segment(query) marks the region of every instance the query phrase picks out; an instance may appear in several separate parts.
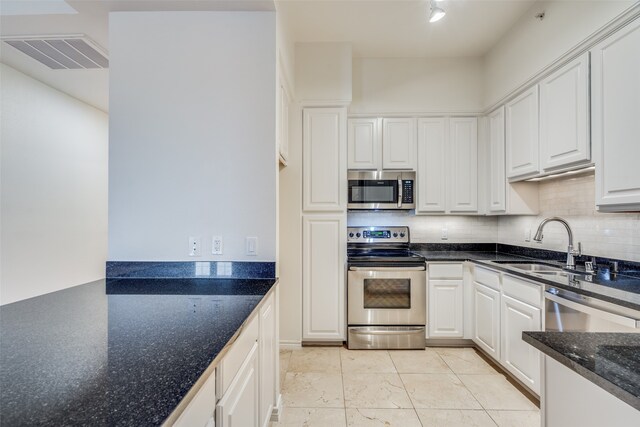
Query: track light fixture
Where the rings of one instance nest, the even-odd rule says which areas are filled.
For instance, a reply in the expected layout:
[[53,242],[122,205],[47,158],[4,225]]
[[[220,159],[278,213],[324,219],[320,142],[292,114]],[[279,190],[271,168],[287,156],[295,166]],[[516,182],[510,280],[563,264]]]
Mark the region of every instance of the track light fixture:
[[437,6],[434,0],[430,0],[430,9],[429,22],[433,23],[434,22],[438,21],[444,17],[446,13],[443,9]]

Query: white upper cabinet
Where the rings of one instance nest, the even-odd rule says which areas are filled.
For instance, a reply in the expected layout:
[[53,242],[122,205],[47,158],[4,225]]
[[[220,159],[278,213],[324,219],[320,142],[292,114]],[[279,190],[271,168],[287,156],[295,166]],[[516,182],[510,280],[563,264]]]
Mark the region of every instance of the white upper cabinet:
[[348,169],[373,170],[377,170],[381,168],[381,156],[382,152],[381,141],[381,120],[377,118],[363,118],[359,119],[348,119]]
[[538,107],[538,85],[535,85],[524,92],[506,104],[506,159],[507,177],[519,179],[526,178],[537,175],[540,171],[539,164],[539,145],[538,130],[539,126]]
[[476,212],[478,208],[478,184],[477,163],[478,159],[477,150],[477,119],[473,117],[459,118],[449,118],[449,147],[450,151],[449,162],[449,212]]
[[418,167],[417,178],[418,182],[417,191],[417,212],[446,212],[446,175],[448,171],[446,163],[447,122],[446,118],[429,118],[427,119],[419,119],[418,124]]
[[589,52],[583,55],[542,80],[540,84],[540,159],[542,169],[546,172],[564,168],[581,163],[588,163],[591,158],[589,124]]
[[346,212],[346,192],[347,188],[346,173],[347,169],[346,160],[346,108],[305,108],[303,112],[303,210],[309,212],[317,211],[334,212]]
[[383,118],[383,169],[397,170],[400,169],[407,169],[411,170],[415,169],[416,145],[417,145],[416,134],[416,119],[410,118]]
[[488,181],[489,185],[488,194],[488,208],[489,212],[504,212],[506,209],[506,185],[505,162],[505,110],[503,105],[488,115],[489,151],[489,166],[488,171],[489,177]]
[[599,210],[608,211],[640,210],[640,170],[638,162],[640,153],[640,18],[632,22],[596,46],[591,51],[592,66],[591,71],[591,89],[592,135],[595,165],[596,203]]

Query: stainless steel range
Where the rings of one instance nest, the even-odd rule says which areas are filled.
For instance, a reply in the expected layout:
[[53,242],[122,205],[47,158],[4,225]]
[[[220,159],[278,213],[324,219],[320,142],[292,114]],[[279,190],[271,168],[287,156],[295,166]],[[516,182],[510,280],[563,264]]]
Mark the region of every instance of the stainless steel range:
[[348,349],[398,349],[425,348],[426,303],[426,266],[424,258],[409,251],[410,232],[408,227],[349,227],[347,231],[348,235],[348,276],[347,280],[348,326]]

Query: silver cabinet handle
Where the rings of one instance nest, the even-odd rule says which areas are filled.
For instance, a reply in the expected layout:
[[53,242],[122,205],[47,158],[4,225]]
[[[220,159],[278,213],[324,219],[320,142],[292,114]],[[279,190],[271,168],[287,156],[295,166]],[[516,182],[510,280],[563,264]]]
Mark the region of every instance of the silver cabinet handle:
[[348,271],[395,271],[399,272],[406,271],[425,271],[426,267],[422,266],[408,267],[363,267],[351,266]]
[[594,306],[585,301],[578,302],[572,299],[565,297],[559,296],[547,291],[545,294],[545,298],[574,310],[619,324],[633,328],[640,328],[640,319],[633,318],[626,315],[616,313],[604,310],[602,308]]

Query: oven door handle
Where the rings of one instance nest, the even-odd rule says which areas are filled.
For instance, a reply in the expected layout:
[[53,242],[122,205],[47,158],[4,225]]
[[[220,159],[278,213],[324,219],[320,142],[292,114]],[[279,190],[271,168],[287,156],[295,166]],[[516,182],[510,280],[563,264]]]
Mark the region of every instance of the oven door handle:
[[633,328],[640,328],[640,319],[630,317],[627,315],[617,313],[605,310],[599,307],[595,307],[585,301],[577,301],[572,299],[568,294],[572,294],[571,292],[567,292],[562,296],[556,295],[547,290],[545,293],[545,298],[556,303],[585,314],[610,321],[615,323]]
[[401,267],[364,267],[350,266],[348,271],[395,271],[399,272],[406,271],[425,271],[427,267],[423,266]]
[[417,333],[424,332],[424,327],[417,327],[413,328],[404,328],[400,330],[369,330],[365,329],[351,328],[350,331],[352,334],[361,335],[403,335],[409,333]]
[[402,206],[403,195],[402,180],[400,176],[397,181],[398,181],[398,202],[397,204],[398,208],[401,208]]

